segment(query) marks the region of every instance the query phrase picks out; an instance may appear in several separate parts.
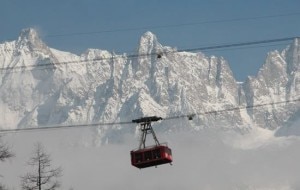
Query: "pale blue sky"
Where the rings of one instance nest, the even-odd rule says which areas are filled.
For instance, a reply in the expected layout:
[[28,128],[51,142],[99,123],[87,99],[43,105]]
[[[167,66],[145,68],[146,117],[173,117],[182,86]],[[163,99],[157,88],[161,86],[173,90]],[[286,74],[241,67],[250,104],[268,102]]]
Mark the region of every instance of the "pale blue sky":
[[[22,29],[30,27],[38,28],[41,33],[43,39],[50,47],[79,54],[89,48],[96,48],[119,52],[132,52],[136,50],[139,38],[145,31],[150,31],[157,35],[159,41],[164,45],[175,47],[182,49],[200,47],[228,43],[234,43],[296,36],[300,36],[300,0],[174,0],[25,0],[0,0],[0,42],[16,39]],[[267,52],[274,49],[283,49],[283,45],[256,48],[234,48],[234,50],[210,51],[204,53],[208,55],[224,56],[229,62],[234,74],[238,80],[244,80],[247,75],[255,75],[264,61]],[[177,27],[155,27],[181,24],[200,23]],[[75,33],[93,33],[94,31],[99,33],[80,35],[68,35]],[[241,19],[237,21],[226,21],[223,20]],[[243,19],[255,17],[261,17],[257,19]],[[144,29],[126,30],[135,28],[142,28]],[[209,22],[220,20],[224,22]],[[113,32],[98,32],[108,30]],[[64,36],[52,36],[61,34]]]

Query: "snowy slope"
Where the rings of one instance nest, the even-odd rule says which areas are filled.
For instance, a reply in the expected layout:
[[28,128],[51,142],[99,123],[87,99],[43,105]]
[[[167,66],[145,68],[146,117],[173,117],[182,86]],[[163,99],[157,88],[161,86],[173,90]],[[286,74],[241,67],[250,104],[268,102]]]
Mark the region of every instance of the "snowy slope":
[[[276,51],[268,53],[266,61],[256,77],[251,77],[243,84],[237,83],[227,61],[222,58],[214,57],[208,57],[201,53],[179,52],[172,48],[161,45],[154,34],[147,32],[141,37],[137,50],[138,57],[124,55],[118,55],[104,50],[90,49],[80,55],[64,52],[48,47],[38,36],[37,32],[33,29],[24,29],[17,40],[0,44],[0,67],[5,69],[0,70],[0,128],[16,128],[37,127],[84,123],[129,121],[138,117],[155,115],[164,117],[203,112],[280,101],[284,101],[299,98],[299,69],[300,59],[299,40],[296,40],[282,52]],[[209,127],[234,128],[244,130],[253,125],[274,129],[282,125],[291,123],[289,119],[299,111],[299,103],[293,103],[286,105],[276,105],[264,107],[257,110],[238,110],[215,115],[199,115],[190,123],[184,121],[164,122],[165,130],[175,130],[187,127],[197,129]],[[97,131],[103,137],[113,134],[116,130],[126,132],[134,132],[134,129],[122,128],[122,126],[111,126]],[[143,56],[147,54],[154,54],[156,53],[162,54],[161,59],[154,55],[150,56]]]
[[[299,76],[300,72],[299,68],[300,62],[300,44],[299,39],[295,39],[293,43],[282,52],[276,50],[268,53],[266,60],[256,77],[248,77],[248,79],[245,83],[245,89],[248,105],[254,105],[261,104],[265,102],[276,102],[300,99],[299,87],[300,88],[299,84],[300,80]],[[275,105],[263,107],[255,110],[254,111],[250,110],[248,112],[253,121],[264,127],[275,129],[283,124],[292,125],[289,121],[296,114],[299,109],[299,102],[294,102],[294,103]]]

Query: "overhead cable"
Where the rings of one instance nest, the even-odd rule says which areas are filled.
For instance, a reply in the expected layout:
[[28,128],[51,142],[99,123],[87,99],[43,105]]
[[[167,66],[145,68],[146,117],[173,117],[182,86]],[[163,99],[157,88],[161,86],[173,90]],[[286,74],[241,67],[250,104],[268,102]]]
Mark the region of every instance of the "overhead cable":
[[114,29],[108,30],[95,31],[87,32],[79,32],[60,34],[56,34],[46,35],[45,37],[51,38],[56,37],[78,36],[83,35],[91,35],[107,33],[121,32],[132,31],[144,30],[155,29],[174,28],[179,27],[192,26],[206,24],[214,24],[219,23],[234,22],[252,20],[268,19],[272,18],[283,17],[300,15],[300,13],[298,12],[293,12],[295,13],[280,14],[268,15],[264,16],[246,17],[242,18],[224,19],[215,20],[201,21],[185,23],[174,24],[162,25],[156,25],[139,27],[125,28]]
[[[81,124],[63,125],[55,126],[37,127],[27,128],[7,129],[0,129],[0,134],[3,133],[24,132],[32,131],[51,130],[65,129],[82,128],[102,126],[122,125],[135,124],[135,120],[131,120],[133,121],[117,122],[101,123]],[[202,112],[198,112],[184,115],[173,116],[164,118],[160,118],[163,120],[171,120],[175,119],[186,118],[190,119],[194,117],[196,115],[200,116],[201,115],[214,114],[218,114],[220,113],[233,111],[245,109],[257,108],[271,105],[288,104],[286,103],[299,102],[300,100],[300,99],[295,99],[291,100],[283,101],[267,103],[262,104],[252,105],[241,107],[236,107],[225,109]]]
[[[294,12],[290,13],[286,13],[269,15],[262,16],[246,17],[239,18],[225,19],[210,20],[204,21],[200,21],[184,23],[175,24],[161,25],[152,25],[139,27],[123,28],[111,29],[98,31],[82,32],[65,33],[59,34],[53,34],[45,35],[46,38],[67,37],[70,36],[70,37],[75,36],[87,35],[91,35],[107,33],[123,32],[132,31],[144,30],[157,29],[171,28],[182,27],[199,25],[208,24],[224,23],[233,22],[257,20],[265,19],[269,19],[283,17],[295,16],[300,15],[300,12]],[[9,39],[12,40],[14,39]]]
[[219,110],[215,110],[203,112],[198,112],[190,114],[177,116],[169,117],[164,119],[164,120],[168,120],[173,119],[187,117],[187,118],[192,117],[196,115],[201,115],[214,114],[218,114],[220,113],[233,111],[245,109],[250,109],[262,107],[267,106],[273,105],[284,104],[289,103],[296,102],[300,101],[300,99],[295,99],[291,100],[283,101],[268,103],[260,104],[244,106],[245,107],[238,107],[230,108]]
[[39,67],[41,67],[45,69],[52,69],[56,67],[54,66],[60,65],[73,64],[80,63],[93,62],[97,62],[106,60],[110,60],[116,58],[130,59],[135,58],[154,56],[158,56],[158,53],[162,55],[166,55],[183,52],[187,52],[204,51],[211,50],[228,48],[237,47],[241,47],[257,45],[273,43],[278,42],[290,41],[299,37],[285,37],[287,38],[267,39],[269,40],[252,41],[235,43],[223,44],[218,45],[201,47],[184,49],[176,50],[172,51],[158,52],[142,54],[121,55],[113,55],[109,57],[105,57],[90,59],[72,61],[56,62],[51,62],[42,64],[34,65],[30,65],[16,66],[0,68],[0,71],[12,70],[21,69],[29,69]]

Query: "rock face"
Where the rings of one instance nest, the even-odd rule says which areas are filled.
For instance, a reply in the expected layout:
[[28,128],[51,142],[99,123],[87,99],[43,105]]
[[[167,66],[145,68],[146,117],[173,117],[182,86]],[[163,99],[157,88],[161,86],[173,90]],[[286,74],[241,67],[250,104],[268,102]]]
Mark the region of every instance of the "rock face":
[[[238,107],[242,107],[273,102],[293,100],[299,98],[300,83],[300,52],[299,39],[295,39],[293,43],[282,52],[274,51],[269,53],[265,62],[256,77],[249,77],[245,83],[238,83],[235,79],[227,61],[222,58],[214,57],[208,57],[201,53],[179,52],[172,48],[161,45],[154,34],[147,32],[141,37],[137,52],[139,56],[119,55],[102,50],[90,49],[80,55],[64,52],[47,47],[38,36],[37,32],[32,29],[24,29],[17,40],[0,44],[0,104],[1,108],[0,121],[0,128],[14,128],[41,127],[51,125],[68,125],[82,123],[88,123],[130,121],[139,117],[156,115],[163,117],[169,117]],[[197,115],[193,121],[188,123],[183,119],[163,123],[165,127],[160,130],[175,130],[188,127],[194,129],[209,127],[216,127],[246,129],[251,126],[256,125],[266,128],[274,129],[284,125],[288,125],[299,111],[299,105],[297,101],[292,103],[267,106],[256,109],[244,109],[216,114]],[[134,129],[121,126],[105,126],[97,131],[103,135],[112,135],[118,131],[126,132],[134,132]],[[156,54],[163,55],[159,59]]]
[[[248,105],[254,105],[261,104],[265,102],[275,102],[286,101],[294,99],[299,99],[299,91],[300,85],[299,76],[300,72],[299,68],[300,60],[300,52],[299,39],[295,39],[293,43],[282,52],[275,51],[268,53],[267,59],[255,78],[250,76],[245,83],[244,88]],[[292,103],[268,106],[254,110],[247,110],[252,120],[264,127],[275,129],[279,126],[286,124],[290,125],[291,120],[299,110],[299,102]]]

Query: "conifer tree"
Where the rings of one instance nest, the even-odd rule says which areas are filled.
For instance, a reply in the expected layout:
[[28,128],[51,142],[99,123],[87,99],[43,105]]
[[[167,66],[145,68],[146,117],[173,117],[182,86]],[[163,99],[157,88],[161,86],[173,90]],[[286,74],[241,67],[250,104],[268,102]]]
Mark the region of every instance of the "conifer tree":
[[28,164],[33,170],[25,175],[21,177],[21,185],[23,190],[54,190],[60,187],[60,183],[58,180],[59,177],[61,177],[62,170],[61,167],[60,167],[53,169],[51,166],[51,160],[50,155],[45,152],[44,148],[41,143],[36,143],[35,146],[33,154],[28,163]]

